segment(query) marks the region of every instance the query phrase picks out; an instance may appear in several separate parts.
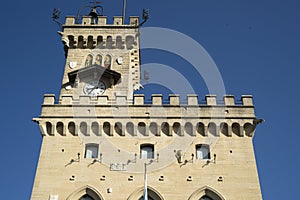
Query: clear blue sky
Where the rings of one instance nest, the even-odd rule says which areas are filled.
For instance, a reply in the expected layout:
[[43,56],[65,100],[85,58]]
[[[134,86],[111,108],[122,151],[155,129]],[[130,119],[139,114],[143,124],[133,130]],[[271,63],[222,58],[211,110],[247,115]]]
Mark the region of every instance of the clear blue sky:
[[[258,168],[264,200],[297,199],[300,176],[299,169],[300,157],[298,156],[299,150],[300,132],[297,126],[299,119],[299,110],[300,36],[300,2],[296,0],[230,0],[224,1],[218,0],[170,1],[128,0],[128,15],[140,15],[143,8],[149,8],[151,12],[149,22],[144,26],[153,26],[173,29],[182,32],[196,40],[208,51],[220,70],[228,94],[233,94],[238,98],[243,94],[253,94],[257,117],[265,118],[266,122],[258,127],[254,140]],[[78,9],[89,1],[69,0],[39,1],[35,0],[23,1],[2,1],[0,16],[1,16],[0,48],[2,77],[0,81],[1,93],[1,126],[0,177],[1,199],[25,200],[29,199],[34,178],[41,141],[41,137],[37,124],[32,123],[30,118],[39,116],[42,102],[43,94],[48,93],[58,94],[65,60],[60,38],[57,33],[58,27],[51,19],[52,11],[55,6],[61,8],[62,16],[76,14]],[[171,65],[186,63],[174,55],[164,52],[144,50],[141,63],[156,62]],[[104,0],[105,14],[110,17],[122,14],[122,0]],[[204,97],[207,92],[206,88],[199,84],[199,96]]]

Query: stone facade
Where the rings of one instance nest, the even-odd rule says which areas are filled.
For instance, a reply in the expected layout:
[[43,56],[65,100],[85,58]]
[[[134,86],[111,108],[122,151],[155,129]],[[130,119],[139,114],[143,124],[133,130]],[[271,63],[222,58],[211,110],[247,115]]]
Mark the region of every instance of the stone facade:
[[[219,200],[258,200],[262,199],[253,148],[252,140],[256,126],[252,96],[243,96],[239,102],[231,95],[224,96],[224,101],[217,103],[216,96],[207,94],[205,102],[199,103],[198,95],[188,95],[186,104],[180,104],[180,97],[174,94],[169,96],[169,103],[163,104],[162,95],[152,94],[152,103],[145,103],[144,95],[133,95],[134,87],[139,87],[140,71],[139,38],[139,23],[137,17],[131,17],[129,25],[123,25],[122,17],[115,17],[112,25],[106,24],[106,17],[99,17],[97,24],[91,24],[91,16],[82,17],[82,24],[76,24],[74,17],[68,17],[61,33],[65,47],[67,57],[60,96],[56,99],[54,95],[45,95],[40,117],[34,119],[39,125],[43,139],[31,200],[77,200],[86,197],[97,200],[139,200],[143,195],[145,163],[147,168],[148,197],[155,200],[185,199],[190,200],[208,199]],[[99,75],[95,67],[90,70],[86,78],[81,78],[79,73],[85,73],[87,56],[91,54],[94,60],[98,54],[111,56],[110,72],[102,72],[106,77]],[[84,87],[89,78],[103,81],[108,85],[103,94],[94,96],[84,93]],[[119,73],[122,77],[116,81],[113,72]],[[99,65],[104,65],[102,61]]]

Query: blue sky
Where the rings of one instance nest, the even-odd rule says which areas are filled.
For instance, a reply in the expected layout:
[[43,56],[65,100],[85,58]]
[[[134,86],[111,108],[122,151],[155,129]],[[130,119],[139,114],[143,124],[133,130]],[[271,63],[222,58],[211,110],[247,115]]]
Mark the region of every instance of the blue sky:
[[[267,121],[258,127],[254,140],[258,168],[261,184],[264,199],[297,199],[298,182],[300,178],[299,167],[300,160],[298,143],[300,135],[296,126],[299,119],[299,103],[300,43],[300,2],[296,0],[245,0],[241,1],[233,0],[222,1],[218,0],[176,1],[166,0],[160,1],[128,0],[128,6],[127,15],[140,15],[143,8],[150,8],[150,19],[145,26],[169,28],[186,34],[201,44],[207,51],[216,63],[224,81],[226,89],[226,93],[235,95],[238,99],[242,94],[253,94],[257,116]],[[51,93],[58,94],[60,87],[65,60],[60,38],[57,33],[58,29],[57,25],[51,21],[52,8],[59,7],[62,12],[62,18],[66,15],[75,15],[80,7],[90,1],[69,0],[39,1],[35,0],[23,1],[2,1],[1,12],[1,49],[0,47],[2,77],[0,83],[2,93],[1,104],[1,144],[0,187],[2,191],[2,199],[29,199],[33,182],[42,138],[37,125],[30,120],[39,115],[44,93]],[[188,65],[184,60],[171,53],[159,51],[143,50],[142,63],[155,62],[178,67]],[[122,0],[104,0],[104,4],[106,16],[122,15]],[[202,84],[204,80],[194,80],[191,76],[191,82],[195,83],[199,82],[199,89],[195,90],[203,99],[207,93],[207,88]]]

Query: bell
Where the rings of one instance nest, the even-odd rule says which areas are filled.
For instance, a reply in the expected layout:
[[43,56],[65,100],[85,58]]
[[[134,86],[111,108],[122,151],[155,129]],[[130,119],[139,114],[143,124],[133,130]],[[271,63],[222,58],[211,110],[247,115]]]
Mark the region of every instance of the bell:
[[98,16],[97,9],[94,7],[93,7],[90,12],[89,15],[90,16],[94,18],[97,18]]

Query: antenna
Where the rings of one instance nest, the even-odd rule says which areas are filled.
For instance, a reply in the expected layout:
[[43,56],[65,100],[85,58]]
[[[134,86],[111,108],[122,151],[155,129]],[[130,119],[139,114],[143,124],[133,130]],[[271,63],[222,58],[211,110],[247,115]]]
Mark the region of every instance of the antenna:
[[62,27],[62,23],[57,20],[61,17],[60,16],[61,12],[59,8],[54,8],[53,10],[52,17],[53,21],[57,23],[60,28]]
[[143,15],[142,13],[143,22],[138,26],[141,26],[148,21],[149,17],[149,13],[150,13],[149,9],[143,9]]
[[123,24],[124,26],[126,12],[127,0],[123,0]]

